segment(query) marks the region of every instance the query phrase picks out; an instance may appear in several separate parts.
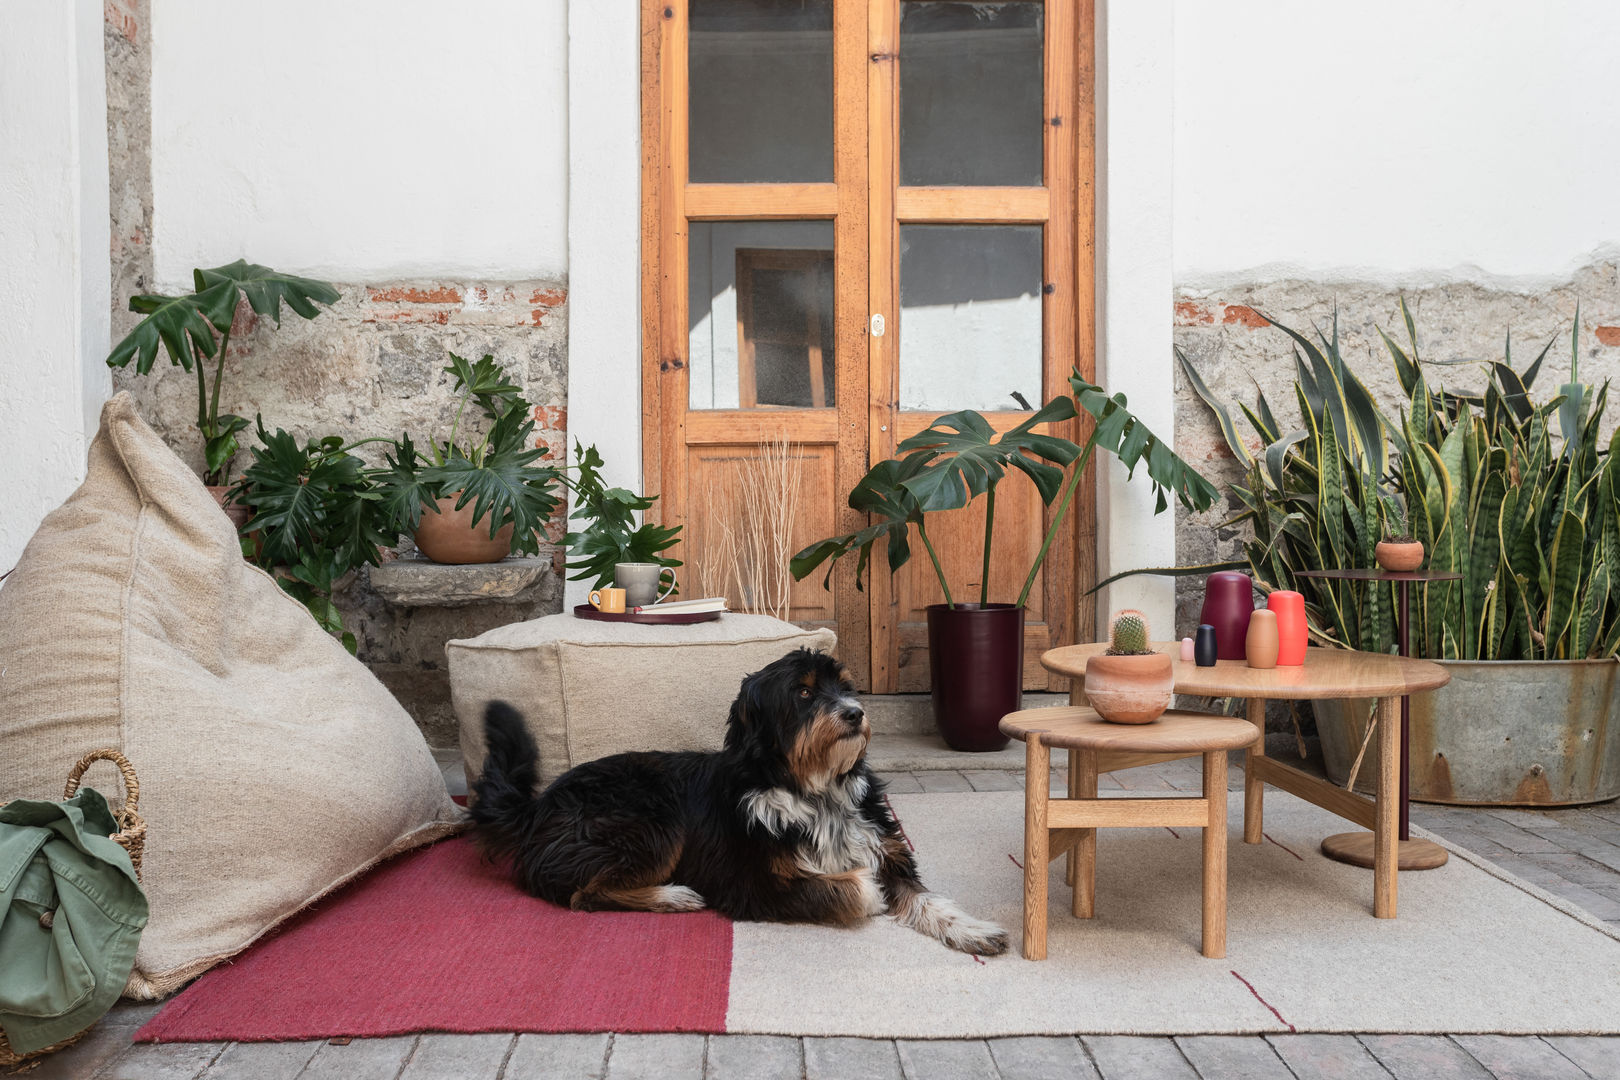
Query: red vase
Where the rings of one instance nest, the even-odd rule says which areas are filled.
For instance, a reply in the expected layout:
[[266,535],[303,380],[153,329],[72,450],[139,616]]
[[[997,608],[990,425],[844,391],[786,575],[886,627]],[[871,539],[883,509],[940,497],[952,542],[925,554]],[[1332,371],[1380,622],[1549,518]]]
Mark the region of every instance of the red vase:
[[1217,655],[1220,660],[1246,660],[1246,637],[1250,615],[1254,609],[1252,582],[1247,574],[1231,571],[1213,573],[1207,580],[1200,622],[1215,627]]
[[1268,597],[1267,608],[1276,614],[1278,630],[1279,650],[1276,662],[1278,666],[1300,666],[1304,665],[1308,638],[1302,593],[1286,590],[1275,590]]

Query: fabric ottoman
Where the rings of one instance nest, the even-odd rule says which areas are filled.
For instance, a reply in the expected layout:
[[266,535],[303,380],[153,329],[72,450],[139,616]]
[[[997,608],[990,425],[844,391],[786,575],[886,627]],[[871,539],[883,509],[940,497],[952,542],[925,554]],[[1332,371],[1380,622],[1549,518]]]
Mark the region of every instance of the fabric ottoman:
[[617,753],[638,750],[715,750],[722,744],[729,709],[744,677],[800,647],[832,653],[837,636],[829,629],[806,630],[769,616],[725,613],[717,620],[687,625],[654,625],[581,619],[565,613],[496,628],[475,638],[449,641],[447,650],[453,707],[460,725],[460,743],[469,786],[481,770],[484,757],[483,713],[490,700],[505,700],[520,711],[538,746],[543,784],[584,762]]

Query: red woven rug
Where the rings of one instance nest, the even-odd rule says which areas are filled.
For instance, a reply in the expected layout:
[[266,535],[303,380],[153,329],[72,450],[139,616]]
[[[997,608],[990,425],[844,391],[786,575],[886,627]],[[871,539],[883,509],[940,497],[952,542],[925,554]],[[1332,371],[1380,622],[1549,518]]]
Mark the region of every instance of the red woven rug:
[[733,942],[732,923],[709,911],[677,916],[642,913],[574,913],[531,898],[519,891],[503,869],[484,863],[469,837],[459,837],[397,858],[290,921],[269,938],[193,983],[136,1034],[136,1041],[265,1041],[393,1035],[419,1031],[478,1032],[724,1032]]

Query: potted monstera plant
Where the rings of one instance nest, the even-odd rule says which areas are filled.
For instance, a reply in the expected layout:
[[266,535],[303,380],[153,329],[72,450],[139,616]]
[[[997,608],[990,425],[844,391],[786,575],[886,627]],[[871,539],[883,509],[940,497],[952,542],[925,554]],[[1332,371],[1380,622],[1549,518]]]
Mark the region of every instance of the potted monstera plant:
[[[898,446],[899,457],[877,463],[850,493],[849,507],[871,516],[872,524],[856,532],[825,539],[800,551],[791,561],[792,575],[801,580],[826,562],[829,588],[833,563],[857,551],[856,581],[859,588],[876,541],[884,540],[891,574],[910,561],[913,530],[928,554],[946,602],[930,607],[927,615],[935,722],[949,746],[964,751],[992,751],[1007,745],[997,726],[1002,716],[1019,708],[1022,688],[1024,606],[1067,511],[1080,477],[1099,447],[1133,470],[1141,464],[1159,493],[1158,510],[1168,508],[1167,492],[1192,509],[1205,510],[1217,497],[1215,488],[1160,441],[1128,408],[1124,394],[1111,396],[1075,372],[1069,380],[1073,396],[1054,399],[1016,426],[998,435],[981,414],[968,410],[943,416]],[[989,586],[997,487],[1014,470],[1033,483],[1046,506],[1059,505],[1015,602],[991,602]],[[976,602],[957,600],[928,535],[928,514],[961,508],[983,495],[986,517],[980,593]],[[1077,416],[1077,405],[1096,421],[1084,445],[1035,430]]]
[[[250,423],[242,416],[220,412],[221,385],[232,328],[240,301],[245,298],[255,313],[280,325],[282,303],[304,319],[314,319],[321,311],[315,304],[332,304],[340,293],[330,284],[279,272],[264,266],[240,260],[224,266],[193,270],[193,292],[172,296],[153,294],[132,296],[129,308],[146,316],[113,349],[106,360],[109,366],[122,368],[134,361],[137,374],[149,374],[161,344],[172,364],[196,375],[197,385],[197,426],[204,443],[204,482],[217,502],[225,507],[230,467],[239,447],[236,435]],[[238,528],[247,520],[247,507],[226,506]],[[213,360],[213,380],[208,379],[207,362]]]
[[[385,508],[401,532],[411,532],[419,550],[431,560],[443,563],[497,562],[515,550],[530,554],[538,553],[540,532],[558,503],[558,469],[537,463],[548,451],[534,445],[532,407],[490,354],[474,363],[452,353],[445,372],[453,376],[459,400],[450,431],[444,439],[430,441],[424,457],[406,433],[394,445],[385,468],[374,474]],[[483,423],[466,413],[473,406]]]

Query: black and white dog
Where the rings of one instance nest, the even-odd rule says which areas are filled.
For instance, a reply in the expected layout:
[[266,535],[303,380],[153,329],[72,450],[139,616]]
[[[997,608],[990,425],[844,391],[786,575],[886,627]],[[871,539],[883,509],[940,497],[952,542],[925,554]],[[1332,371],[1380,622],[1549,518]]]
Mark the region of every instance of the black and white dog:
[[967,915],[951,901],[924,889],[906,840],[863,756],[872,731],[844,668],[825,654],[800,649],[746,678],[730,712],[723,750],[716,752],[642,752],[615,755],[577,766],[536,796],[537,749],[515,709],[497,701],[486,710],[487,758],[474,788],[471,812],[490,855],[512,857],[517,884],[534,896],[577,910],[695,911],[706,906],[734,919],[846,925],[881,913],[963,952],[992,956],[1006,951],[1009,936],[1002,928]]

